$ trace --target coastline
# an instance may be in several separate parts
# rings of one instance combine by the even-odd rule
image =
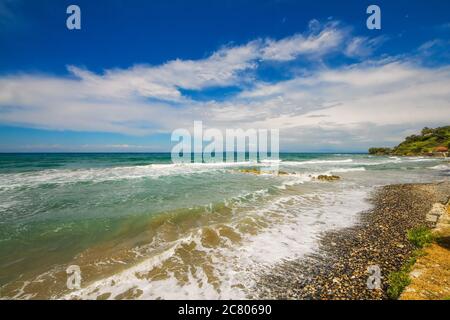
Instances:
[[[387,279],[391,272],[398,271],[411,256],[416,247],[407,240],[407,230],[421,226],[434,227],[433,223],[426,220],[426,216],[434,203],[447,204],[450,194],[450,181],[442,181],[433,183],[388,185],[377,189],[370,200],[373,206],[369,211],[361,213],[359,222],[354,226],[349,228],[328,232],[321,236],[319,249],[316,253],[296,261],[287,261],[278,265],[262,275],[257,287],[259,288],[258,297],[267,299],[388,299],[387,290],[388,286]],[[381,273],[381,288],[371,290],[367,289],[367,280],[370,274],[367,270],[369,266],[379,266]]]
[[[138,157],[130,154],[117,156],[43,156],[37,170],[35,161],[29,167],[27,159],[9,159],[14,170],[2,174],[4,222],[22,212],[31,212],[38,203],[41,210],[33,217],[24,216],[0,227],[12,239],[2,243],[2,261],[7,261],[1,275],[15,277],[0,288],[0,295],[17,299],[59,298],[88,299],[106,298],[113,299],[221,299],[281,297],[314,299],[317,295],[303,291],[300,296],[299,284],[293,289],[277,279],[266,286],[260,284],[260,277],[286,261],[309,257],[311,269],[303,269],[303,275],[318,274],[319,262],[330,256],[326,250],[316,250],[321,241],[325,244],[329,230],[344,230],[359,223],[362,213],[372,208],[367,199],[376,191],[374,187],[396,183],[412,183],[445,179],[448,174],[447,162],[420,158],[374,157],[365,155],[331,154],[324,155],[300,154],[283,155],[280,175],[254,174],[254,163],[240,163],[234,167],[188,165],[178,166],[169,163],[170,155],[163,159],[149,155]],[[67,269],[68,265],[78,265],[83,274],[81,287],[78,291],[66,288]],[[342,283],[345,287],[346,279],[334,278],[330,286]],[[364,286],[369,274],[362,268],[361,277]],[[302,275],[296,270],[292,270],[289,280]],[[310,291],[323,285],[312,281]],[[327,178],[336,174],[342,178],[337,181]],[[79,239],[83,239],[85,247],[78,248]],[[27,229],[18,223],[26,220]],[[264,293],[262,288],[269,288],[272,292]],[[35,196],[38,191],[41,196],[38,202]],[[50,159],[51,169],[45,166]],[[276,293],[277,287],[284,292]]]

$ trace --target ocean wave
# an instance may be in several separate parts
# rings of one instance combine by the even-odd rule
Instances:
[[[341,160],[316,160],[296,161],[284,161],[283,160],[282,165],[291,166],[305,165],[316,164],[326,164],[345,163],[351,163],[355,160],[351,159],[345,159]]]
[[[283,177],[283,181],[281,185],[275,186],[280,189],[285,189],[289,186],[293,186],[305,183],[305,182],[312,181],[313,177],[313,175],[312,174],[304,173],[291,173],[286,176]]]
[[[396,157],[389,157],[389,158],[382,160],[377,159],[379,158],[373,158],[371,159],[376,159],[378,160],[361,161],[359,160],[353,163],[355,165],[374,166],[390,164],[404,164],[420,162],[432,162],[439,161],[438,159],[432,158],[426,158],[418,157],[420,158]]]
[[[238,237],[238,241],[222,232],[223,225],[211,225],[193,230],[172,243],[168,249],[151,257],[136,265],[113,275],[96,281],[79,290],[60,297],[64,299],[94,299],[101,296],[113,299],[123,297],[130,297],[138,299],[242,299],[247,298],[255,284],[259,273],[279,262],[289,259],[296,259],[316,250],[318,236],[322,231],[350,226],[357,220],[357,213],[368,208],[369,204],[364,200],[367,195],[367,190],[348,190],[344,192],[326,192],[303,195],[287,195],[251,209],[240,215],[233,216],[233,220],[225,227]]]
[[[24,186],[29,187],[38,186],[44,184],[66,184],[82,182],[89,182],[94,183],[110,181],[135,179],[146,178],[156,178],[173,175],[186,175],[200,173],[215,170],[220,170],[237,167],[261,167],[269,165],[277,165],[285,167],[319,166],[325,169],[329,166],[363,166],[372,166],[383,165],[391,163],[402,163],[432,161],[437,161],[436,159],[424,158],[407,158],[392,157],[382,160],[378,160],[367,159],[367,161],[360,159],[337,159],[294,161],[273,160],[269,159],[258,162],[253,161],[237,162],[193,163],[187,163],[175,164],[173,163],[115,167],[99,168],[67,169],[48,169],[39,171],[15,173],[10,173],[0,174],[0,189],[10,189]],[[353,170],[354,171],[363,171],[361,169]]]
[[[177,164],[154,164],[139,166],[132,166],[82,169],[51,169],[32,172],[5,174],[0,174],[0,188],[7,189],[25,186],[35,186],[45,184],[63,184],[83,182],[90,182],[94,183],[110,181],[146,178],[158,178],[164,176],[193,174],[213,170],[218,170],[227,168],[247,166],[259,166],[263,165],[255,162],[221,162],[217,163],[199,163]]]
[[[280,159],[270,159],[272,160],[266,159],[262,159],[264,160],[260,160],[260,163],[280,163],[283,161]]]
[[[366,171],[367,170],[363,167],[357,167],[355,168],[338,168],[329,170],[329,172],[336,173],[356,172]]]
[[[450,165],[446,164],[439,164],[441,165],[432,166],[434,167],[429,167],[429,169],[436,170],[440,170],[445,171],[450,170]]]

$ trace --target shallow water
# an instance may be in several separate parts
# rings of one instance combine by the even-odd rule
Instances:
[[[371,207],[366,199],[374,187],[392,183],[425,182],[448,179],[450,172],[449,162],[441,159],[382,157],[353,154],[281,154],[280,169],[289,175],[257,175],[242,173],[238,169],[265,167],[264,163],[190,164],[172,164],[168,154],[2,154],[0,159],[0,297],[22,298],[249,298],[258,272],[286,259],[294,259],[315,250],[320,233],[335,228],[342,228],[357,222],[358,213]],[[66,288],[66,267],[79,264],[82,274],[82,290],[71,291]],[[319,182],[313,178],[320,174],[335,174],[343,177],[340,181],[331,183]]]

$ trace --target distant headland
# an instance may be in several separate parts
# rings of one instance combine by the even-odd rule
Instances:
[[[449,156],[450,140],[450,126],[444,126],[433,129],[426,127],[422,129],[421,133],[418,135],[413,135],[406,137],[404,141],[394,148],[371,148],[368,150],[369,154],[376,155],[385,155],[408,156],[432,156],[447,157]]]

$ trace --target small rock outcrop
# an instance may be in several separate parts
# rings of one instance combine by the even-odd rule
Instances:
[[[280,170],[276,171],[268,171],[266,172],[261,170],[257,168],[247,168],[243,169],[239,169],[239,172],[243,173],[250,174],[258,175],[267,173],[274,174],[281,176],[289,175],[289,173],[285,171]]]
[[[317,180],[323,181],[327,181],[329,182],[338,180],[342,179],[338,176],[334,175],[319,175],[317,178]]]

